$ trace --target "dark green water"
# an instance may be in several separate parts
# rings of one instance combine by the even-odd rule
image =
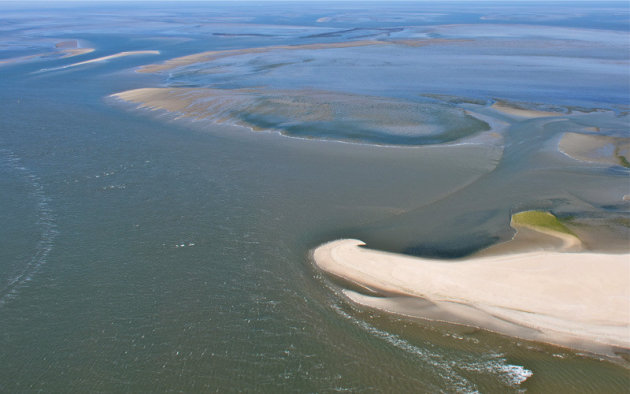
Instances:
[[[361,237],[385,248],[443,255],[462,253],[454,244],[472,250],[509,236],[509,212],[516,207],[555,207],[561,212],[599,212],[615,196],[627,190],[627,173],[620,169],[593,168],[556,154],[552,142],[565,128],[538,120],[523,122],[506,131],[504,155],[497,157],[496,146],[468,145],[401,148],[288,138],[272,133],[254,133],[242,128],[188,123],[130,111],[103,98],[114,92],[162,83],[161,77],[136,75],[129,68],[192,51],[195,45],[163,46],[161,56],[128,58],[69,71],[34,74],[43,64],[32,63],[0,69],[0,350],[0,392],[233,392],[321,392],[344,391],[393,392],[623,392],[630,383],[628,368],[555,347],[516,340],[473,329],[406,320],[372,311],[358,310],[344,301],[310,263],[309,250],[323,242],[342,237]],[[138,44],[142,31],[115,36],[92,32],[92,43],[109,43],[99,56],[120,50],[157,48],[156,40]],[[624,126],[625,119],[597,115],[591,121]],[[440,218],[445,227],[426,226]],[[622,205],[608,209],[624,213]],[[447,227],[458,222],[456,232]]]

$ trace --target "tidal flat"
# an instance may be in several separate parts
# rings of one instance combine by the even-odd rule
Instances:
[[[624,392],[630,384],[627,272],[630,243],[630,187],[628,161],[630,87],[627,3],[620,2],[540,3],[315,3],[8,3],[0,3],[0,98],[0,328],[0,392],[134,391],[377,392]],[[361,270],[376,255],[411,266],[403,281],[432,272],[460,307],[442,309],[445,294],[417,291],[420,281],[404,283],[382,262],[357,277],[329,271],[315,257],[328,245],[347,245],[347,270]],[[594,283],[593,297],[579,304],[580,295],[565,290],[585,278]],[[533,306],[537,308],[525,321],[515,310]],[[446,269],[438,275],[435,266],[419,267],[435,259]],[[524,257],[533,262],[532,271],[523,277]],[[580,328],[593,327],[587,347]],[[540,283],[531,277],[548,268]],[[565,303],[549,304],[546,293]],[[564,327],[563,341],[553,327]]]

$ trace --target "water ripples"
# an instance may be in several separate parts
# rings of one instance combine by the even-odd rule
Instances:
[[[29,189],[28,194],[36,201],[37,207],[37,225],[40,231],[39,239],[34,248],[34,252],[30,258],[24,264],[20,266],[20,269],[7,280],[0,289],[0,308],[8,302],[16,297],[20,289],[26,285],[47,261],[49,255],[53,248],[55,239],[58,233],[55,215],[50,205],[50,199],[46,194],[39,177],[23,165],[21,159],[12,152],[4,148],[0,148],[0,164],[16,174],[27,183]]]
[[[474,357],[459,357],[452,359],[445,354],[434,351],[414,345],[406,340],[395,334],[379,329],[364,321],[356,318],[346,312],[338,304],[333,304],[332,307],[336,313],[360,327],[372,335],[385,341],[397,348],[410,354],[423,363],[429,365],[442,382],[446,383],[449,391],[461,393],[479,393],[481,389],[474,383],[464,376],[459,371],[479,373],[493,375],[503,384],[513,389],[519,389],[519,385],[524,382],[533,375],[532,371],[520,365],[509,364],[503,354],[492,353]]]

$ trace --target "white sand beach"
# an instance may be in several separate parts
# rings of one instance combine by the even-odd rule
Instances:
[[[324,244],[313,251],[315,265],[327,273],[385,297],[375,297],[348,290],[343,291],[352,301],[370,307],[412,316],[474,326],[508,335],[550,343],[612,356],[619,348],[630,349],[630,254],[566,253],[551,251],[536,251],[496,256],[484,256],[454,261],[421,258],[367,249],[361,240],[343,239]]]

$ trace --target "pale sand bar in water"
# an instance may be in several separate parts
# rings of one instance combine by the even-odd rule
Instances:
[[[618,165],[630,167],[628,160],[630,157],[630,138],[616,137],[603,135],[587,134],[582,134],[567,132],[562,137],[558,145],[559,151],[574,159],[583,161],[608,165]]]
[[[94,63],[103,62],[109,60],[128,56],[141,55],[151,55],[160,54],[160,51],[156,50],[141,50],[137,51],[125,51],[114,54],[92,59],[87,60],[58,67],[42,69],[41,71],[51,71],[75,67],[87,64]]]
[[[411,40],[404,40],[383,41],[375,40],[364,40],[333,43],[320,43],[296,45],[282,45],[229,50],[210,51],[174,58],[160,64],[153,64],[140,67],[137,71],[143,73],[153,73],[162,72],[189,65],[202,62],[208,62],[227,57],[276,51],[311,50],[321,50],[339,48],[345,48],[380,45],[402,45],[415,47],[433,44],[455,43],[465,41],[465,40],[428,39],[422,40]]]
[[[490,107],[504,114],[525,118],[535,118],[544,117],[561,116],[566,114],[559,112],[542,111],[531,109],[520,108],[503,103],[497,102]]]
[[[422,144],[425,140],[431,143],[453,141],[489,129],[490,122],[500,129],[499,123],[486,116],[440,104],[427,104],[384,97],[348,94],[327,91],[264,89],[256,88],[242,89],[178,88],[141,88],[117,93],[110,96],[114,98],[138,105],[138,108],[169,111],[177,116],[220,123],[228,122],[257,130],[275,130],[287,135],[292,135],[291,126],[298,124],[306,125],[301,135],[330,137],[328,130],[338,130],[331,136],[342,140],[356,140],[383,143]],[[501,135],[477,135],[486,144],[496,145]],[[354,128],[354,132],[346,132],[345,128]]]
[[[456,261],[450,261],[421,258],[367,249],[361,241],[353,239],[342,239],[325,244],[313,250],[314,263],[324,271],[358,286],[389,297],[374,297],[347,290],[343,291],[352,301],[367,306],[401,314],[474,326],[513,336],[561,345],[611,356],[621,349],[630,349],[630,254],[564,253],[549,251],[537,251],[497,256],[484,256]]]
[[[95,48],[85,48],[79,47],[78,41],[74,40],[69,40],[56,43],[55,46],[55,51],[40,53],[0,60],[0,65],[9,65],[21,63],[33,60],[45,58],[49,57],[54,58],[69,58],[93,52]]]

